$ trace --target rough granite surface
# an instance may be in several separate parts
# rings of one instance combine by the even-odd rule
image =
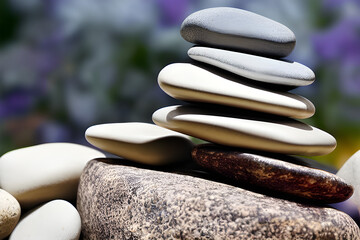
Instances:
[[[358,226],[348,215],[334,209],[306,205],[270,197],[224,184],[184,175],[137,168],[117,164],[111,160],[92,160],[86,166],[80,180],[77,205],[82,221],[82,231],[84,239],[360,239],[360,232]]]

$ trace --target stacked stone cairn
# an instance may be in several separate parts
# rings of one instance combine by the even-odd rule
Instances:
[[[360,229],[350,216],[326,205],[330,203],[342,202],[352,196],[353,188],[349,183],[359,187],[357,168],[360,164],[360,151],[352,157],[336,175],[314,168],[314,161],[292,156],[297,155],[323,155],[331,152],[336,146],[336,141],[331,135],[297,120],[311,117],[315,111],[313,104],[306,98],[287,92],[294,88],[311,84],[315,78],[314,73],[306,66],[282,59],[290,54],[295,45],[295,36],[287,27],[264,17],[243,10],[230,8],[213,8],[196,12],[185,19],[181,28],[183,38],[198,45],[187,51],[193,63],[177,63],[167,66],[159,73],[158,80],[160,87],[169,95],[192,104],[162,108],[153,114],[153,120],[157,125],[137,122],[101,124],[89,127],[84,135],[88,142],[104,151],[121,157],[108,158],[101,152],[78,144],[62,143],[48,143],[7,152],[0,160],[0,239],[62,239],[66,240],[83,239],[360,239]],[[195,146],[188,135],[210,142]],[[356,186],[354,196],[360,196]]]
[[[184,39],[197,45],[189,49],[188,54],[195,63],[176,63],[168,65],[159,73],[158,82],[161,88],[169,95],[177,99],[194,103],[189,105],[170,106],[160,109],[153,114],[153,120],[157,125],[214,143],[196,146],[192,152],[193,159],[201,166],[230,178],[253,185],[309,199],[328,203],[342,201],[350,197],[353,191],[351,186],[347,184],[341,179],[322,171],[289,163],[293,161],[287,155],[305,155],[309,156],[324,155],[333,151],[336,146],[336,141],[331,135],[314,127],[293,119],[298,118],[302,119],[311,117],[315,111],[314,105],[307,98],[287,92],[287,90],[310,84],[316,79],[312,70],[301,64],[280,59],[289,55],[293,49],[296,41],[294,33],[282,24],[250,12],[231,8],[212,8],[193,13],[182,23],[181,34]]]

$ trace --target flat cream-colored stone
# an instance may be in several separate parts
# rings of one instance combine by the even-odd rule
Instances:
[[[5,237],[9,236],[15,227],[19,220],[21,212],[21,210],[20,206],[18,202],[12,195],[5,191],[1,189],[0,190],[0,239],[4,239]]]
[[[153,165],[160,165],[173,163],[179,161],[189,160],[191,157],[191,152],[193,145],[188,136],[183,134],[166,129],[153,124],[133,122],[128,123],[113,123],[97,125],[91,127],[87,129],[85,135],[88,142],[95,146],[108,152],[136,162]]]
[[[53,200],[33,210],[21,219],[16,227],[10,236],[9,240],[75,240],[79,239],[81,231],[81,221],[80,216],[75,207],[68,202],[63,200]]]
[[[307,67],[297,62],[291,62],[258,56],[254,55],[231,51],[206,47],[194,47],[189,49],[188,54],[192,59],[212,65],[231,72],[238,75],[254,80],[268,83],[295,86],[305,86],[311,84],[315,79],[315,75],[313,71]]]
[[[30,147],[14,150],[3,155],[0,159],[0,187],[12,194],[18,200],[22,207],[29,208],[43,202],[59,198],[63,199],[74,200],[76,197],[79,178],[87,162],[95,158],[100,158],[106,155],[94,149],[81,145],[69,143],[48,143]]]
[[[292,119],[272,116],[262,115],[257,116],[256,113],[243,112],[233,113],[225,112],[219,109],[202,109],[198,107],[190,106],[171,106],[157,110],[153,115],[153,121],[158,125],[190,135],[208,141],[228,146],[241,147],[294,155],[322,155],[330,153],[336,146],[336,140],[329,134],[316,128]]]
[[[192,101],[218,104],[247,109],[279,115],[302,119],[310,117],[315,113],[315,107],[311,102],[305,98],[291,93],[285,92],[272,91],[268,89],[252,86],[238,77],[231,75],[226,75],[222,72],[218,72],[214,69],[210,71],[201,67],[186,63],[176,63],[167,66],[159,72],[158,80],[159,86],[169,95],[177,99],[188,101]]]

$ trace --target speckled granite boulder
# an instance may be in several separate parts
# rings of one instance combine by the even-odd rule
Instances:
[[[268,238],[275,239],[360,239],[360,230],[353,220],[346,214],[330,208],[314,207],[267,196],[224,184],[184,175],[137,168],[116,164],[115,160],[91,160],[85,168],[80,180],[77,207],[82,219],[82,232],[85,239],[264,239]]]

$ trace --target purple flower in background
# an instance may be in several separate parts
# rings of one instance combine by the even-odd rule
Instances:
[[[323,0],[323,3],[324,7],[330,9],[334,9],[334,10],[339,8],[348,3],[354,3],[360,5],[360,1],[358,0]]]
[[[162,12],[163,20],[162,22],[166,25],[173,25],[181,23],[185,18],[190,2],[190,0],[170,0],[172,1],[166,0],[157,0],[160,8]]]
[[[329,30],[325,32],[314,35],[313,42],[315,49],[319,56],[326,60],[354,61],[360,61],[360,18],[355,18],[345,19]]]
[[[342,66],[342,70],[340,73],[340,80],[342,83],[342,87],[347,93],[356,95],[356,94],[360,93],[360,61],[355,61],[353,62],[347,62]]]
[[[41,142],[45,143],[50,142],[64,142],[69,141],[71,140],[71,136],[70,131],[67,126],[66,126],[54,121],[45,121],[37,130],[38,137],[40,141]]]
[[[16,115],[25,113],[26,112],[30,109],[33,104],[33,97],[29,92],[20,90],[18,90],[8,94],[3,98],[1,99],[0,106],[0,118],[3,118]]]
[[[327,8],[329,8],[334,9],[339,7],[350,0],[324,0],[323,3],[323,5]]]
[[[317,53],[324,61],[330,62],[334,62],[339,66],[338,73],[339,81],[341,89],[347,94],[351,94],[354,95],[360,93],[360,18],[356,17],[354,18],[348,18],[343,20],[327,31],[318,34],[313,37],[313,42],[314,48]]]

